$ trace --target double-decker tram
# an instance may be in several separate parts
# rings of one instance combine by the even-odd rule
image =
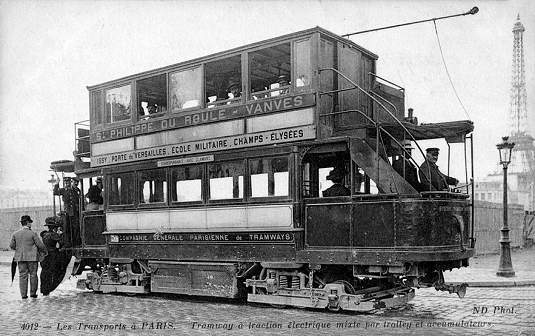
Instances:
[[[409,143],[419,148],[414,157],[422,157],[419,140],[442,139],[471,154],[471,121],[418,124],[411,111],[405,112],[404,89],[376,75],[377,55],[348,40],[318,27],[89,87],[90,122],[77,123],[77,150],[74,161],[75,173],[82,181],[82,196],[78,222],[81,239],[72,239],[71,250],[77,261],[76,273],[92,268],[83,284],[96,292],[167,293],[234,298],[246,298],[248,302],[337,310],[365,311],[402,305],[414,297],[414,288],[429,286],[463,295],[465,287],[444,284],[443,271],[466,266],[473,252],[469,167],[472,163],[465,159],[466,184],[456,189],[436,190],[429,181],[409,181],[405,170],[394,169],[392,161],[401,155],[414,162],[402,145]]]

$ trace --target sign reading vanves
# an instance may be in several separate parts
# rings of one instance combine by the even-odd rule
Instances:
[[[236,106],[226,106],[210,108],[200,111],[190,112],[167,118],[140,122],[134,125],[115,128],[97,132],[91,134],[91,143],[107,141],[170,129],[197,125],[255,115],[306,107],[311,106],[315,104],[315,98],[314,94],[303,94],[305,95],[288,96],[270,100],[264,100],[257,102],[252,102],[244,105]]]
[[[134,150],[91,157],[91,167],[152,159],[171,156],[192,154],[223,150],[273,144],[304,140],[316,138],[315,125],[309,125],[277,130],[246,134],[213,139],[190,142],[161,146],[145,149]]]
[[[237,243],[242,242],[253,243],[293,243],[295,236],[293,232],[283,232],[246,232],[204,233],[167,233],[163,232],[151,233],[131,233],[111,234],[110,243],[137,243],[144,242],[151,243],[158,242],[197,243]]]

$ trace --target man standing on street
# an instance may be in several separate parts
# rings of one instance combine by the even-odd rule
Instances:
[[[12,236],[10,244],[10,248],[15,251],[14,260],[17,262],[19,270],[19,286],[22,299],[27,299],[28,277],[30,281],[30,297],[35,298],[37,297],[38,282],[37,272],[39,257],[39,252],[46,256],[47,250],[37,233],[33,232],[31,229],[31,224],[34,221],[27,215],[23,215],[20,220],[22,228],[14,233]]]

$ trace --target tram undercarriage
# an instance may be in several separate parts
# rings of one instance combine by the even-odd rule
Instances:
[[[268,262],[264,263],[226,263],[155,261],[119,259],[110,259],[107,265],[101,266],[87,274],[87,278],[79,280],[77,287],[103,293],[146,294],[151,293],[168,293],[199,296],[238,298],[246,298],[247,302],[271,305],[277,307],[289,307],[366,312],[381,309],[401,308],[416,296],[414,288],[429,287],[458,294],[460,298],[465,296],[467,284],[455,285],[445,285],[442,270],[423,263],[406,265],[405,267],[391,268],[393,272],[379,273],[375,272],[363,274],[362,270],[384,270],[384,268],[372,266],[319,265]]]

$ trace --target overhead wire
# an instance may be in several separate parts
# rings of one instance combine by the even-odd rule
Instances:
[[[458,94],[448,69],[443,52],[438,32],[436,22],[436,20],[433,20],[434,27],[437,39],[439,49],[444,67],[451,86],[456,97],[464,112],[468,118],[470,120],[472,119],[471,118],[469,114],[461,100]]]

